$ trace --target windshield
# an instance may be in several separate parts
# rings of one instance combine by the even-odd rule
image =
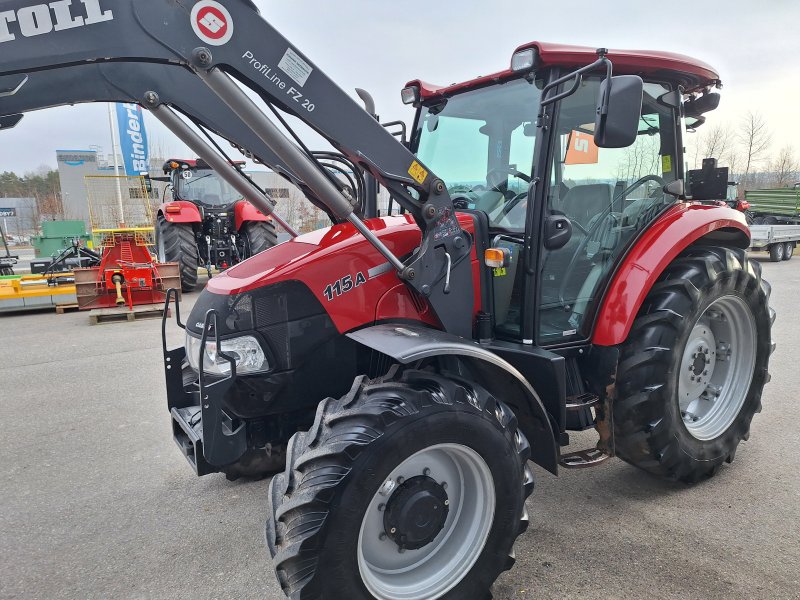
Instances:
[[[208,206],[225,206],[242,199],[242,195],[220,177],[217,173],[210,169],[185,169],[177,175],[177,197],[181,199],[204,204]]]
[[[414,140],[419,158],[439,177],[444,180],[456,207],[483,210],[489,217],[491,226],[514,231],[524,231],[524,215],[518,219],[509,219],[511,209],[525,198],[531,177],[540,91],[534,83],[522,79],[460,94],[435,105],[422,108]]]

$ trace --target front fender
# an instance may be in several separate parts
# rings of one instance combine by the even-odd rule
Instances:
[[[601,346],[612,346],[622,343],[626,338],[646,296],[668,264],[690,245],[701,240],[723,246],[748,248],[750,244],[750,233],[743,214],[727,206],[681,203],[669,209],[649,227],[629,251],[618,268],[606,293],[597,317],[592,342]]]
[[[200,212],[197,206],[191,202],[181,200],[179,201],[174,201],[161,204],[158,210],[158,215],[163,216],[168,222],[177,223],[200,223],[202,220]]]
[[[253,205],[247,201],[238,201],[234,208],[234,213],[235,227],[237,231],[241,228],[242,224],[249,221],[267,221],[271,219],[262,213]]]
[[[541,401],[533,387],[516,368],[499,356],[475,343],[442,331],[412,324],[380,324],[348,333],[347,337],[362,345],[391,357],[402,364],[409,364],[426,358],[439,357],[456,358],[463,362],[467,373],[513,409],[523,431],[532,447],[532,461],[557,475],[559,450],[549,417]]]

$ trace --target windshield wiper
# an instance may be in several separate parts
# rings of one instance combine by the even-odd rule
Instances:
[[[200,177],[189,181],[185,180],[183,180],[188,182],[184,185],[190,185],[198,181],[211,176],[215,174],[214,173],[210,173],[208,174]]]

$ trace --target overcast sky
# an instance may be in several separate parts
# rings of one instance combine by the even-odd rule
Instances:
[[[382,118],[412,120],[412,110],[399,102],[399,90],[407,80],[417,78],[442,85],[507,68],[513,49],[522,43],[537,40],[616,48],[644,48],[684,53],[709,63],[720,72],[724,85],[721,107],[709,118],[709,123],[725,123],[735,127],[748,108],[762,112],[773,135],[773,151],[791,143],[800,156],[800,3],[796,0],[754,0],[646,2],[639,0],[615,0],[611,2],[560,0],[556,2],[509,0],[482,2],[472,0],[404,1],[349,0],[345,2],[294,0],[255,0],[266,18],[346,91],[360,86],[372,92]],[[109,153],[111,145],[105,104],[58,108],[30,114],[15,129],[0,134],[0,171],[27,172],[44,165],[56,167],[55,149],[82,149],[100,145]],[[191,154],[149,115],[145,117],[151,140],[172,155]]]

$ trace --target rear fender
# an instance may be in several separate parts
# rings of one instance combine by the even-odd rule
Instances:
[[[235,204],[234,211],[235,229],[238,231],[245,222],[260,221],[270,221],[271,219],[262,213],[253,205],[247,201],[240,201]]]
[[[202,220],[200,212],[197,206],[191,202],[178,200],[161,204],[158,210],[158,215],[164,217],[168,222],[177,223],[200,223]]]
[[[347,337],[366,347],[384,354],[403,364],[410,364],[423,359],[437,357],[457,359],[462,365],[464,374],[473,378],[513,409],[521,429],[531,445],[533,462],[557,475],[559,451],[549,417],[539,397],[531,385],[515,367],[494,353],[455,335],[413,324],[380,324],[349,333]]]
[[[626,338],[646,296],[666,267],[686,248],[695,243],[705,243],[738,248],[748,248],[750,244],[750,232],[745,220],[744,214],[727,206],[681,203],[666,211],[655,223],[651,224],[626,255],[616,272],[602,302],[596,321],[592,342],[601,346],[612,346],[622,343]]]

